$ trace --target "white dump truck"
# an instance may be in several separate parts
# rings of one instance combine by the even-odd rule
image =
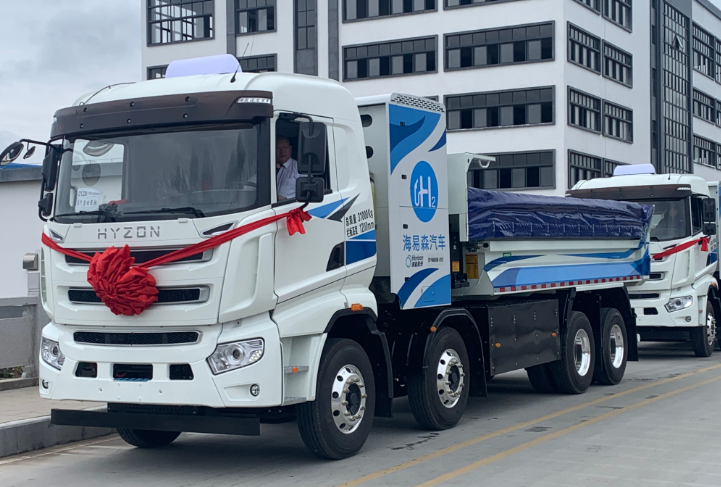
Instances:
[[[657,341],[691,341],[696,356],[707,357],[712,354],[718,338],[715,316],[721,316],[721,303],[718,290],[718,230],[719,184],[690,174],[656,174],[653,166],[648,163],[632,166],[618,166],[613,177],[578,182],[566,195],[575,197],[630,201],[655,206],[650,235],[651,271],[649,280],[629,290],[632,304],[637,316],[637,328],[642,340]]]
[[[166,79],[111,86],[56,112],[44,162],[40,215],[46,221],[41,260],[42,304],[52,321],[43,329],[39,392],[43,398],[107,402],[107,411],[52,410],[53,424],[116,427],[124,440],[137,447],[158,447],[174,441],[181,432],[260,435],[261,423],[296,419],[303,441],[317,456],[336,460],[355,454],[366,441],[374,416],[391,417],[393,399],[407,394],[413,414],[423,428],[446,429],[460,421],[469,396],[486,396],[488,378],[524,367],[535,389],[548,392],[583,393],[591,383],[616,384],[623,378],[627,360],[636,360],[636,326],[625,283],[645,281],[649,273],[648,236],[650,209],[637,204],[512,195],[469,188],[473,172],[487,166],[490,159],[470,154],[447,155],[444,105],[419,97],[396,94],[355,100],[341,84],[312,77],[274,73],[244,74],[211,58],[171,63]],[[20,156],[25,145],[42,144],[24,139],[0,153],[3,164]],[[283,196],[290,177],[296,178],[294,194]]]

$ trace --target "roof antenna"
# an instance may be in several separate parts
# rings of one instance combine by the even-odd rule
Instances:
[[[240,63],[238,63],[238,67],[235,72],[231,80],[230,79],[230,83],[234,83],[235,82],[237,73],[241,66],[240,67]],[[241,57],[244,57],[250,44],[248,43]]]

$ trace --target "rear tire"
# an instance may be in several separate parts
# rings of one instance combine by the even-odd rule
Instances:
[[[602,308],[601,313],[601,346],[597,348],[596,365],[593,378],[600,384],[605,385],[616,385],[623,379],[627,363],[628,343],[625,323],[620,312],[614,308]]]
[[[534,390],[540,393],[555,393],[559,392],[559,388],[555,381],[554,382],[553,374],[548,363],[526,368],[527,375]]]
[[[442,430],[451,428],[459,422],[465,410],[469,393],[469,361],[467,351],[461,335],[453,328],[441,328],[433,337],[423,362],[427,365],[426,371],[408,377],[408,394],[411,410],[417,422],[424,428],[434,430]]]
[[[555,382],[561,392],[569,394],[580,394],[587,390],[593,379],[596,352],[592,328],[588,319],[584,313],[573,311],[561,336],[561,359],[550,363],[550,368]]]
[[[159,431],[132,429],[118,429],[117,431],[119,435],[124,441],[133,446],[140,448],[156,448],[168,445],[180,436],[180,432]]]
[[[320,458],[338,460],[355,455],[363,446],[371,430],[375,408],[375,395],[373,369],[364,349],[357,342],[347,339],[327,339],[319,367],[316,394],[316,399],[296,406],[297,421],[302,440],[310,451]]]
[[[698,327],[692,330],[691,335],[694,353],[695,353],[696,357],[708,357],[712,355],[716,340],[716,322],[713,308],[710,302],[707,302],[706,309],[706,315],[705,326]]]

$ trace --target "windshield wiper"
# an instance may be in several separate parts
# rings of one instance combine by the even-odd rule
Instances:
[[[94,215],[105,218],[101,220],[99,217],[97,223],[105,221],[116,222],[116,213],[108,208],[102,210],[83,211],[72,213],[58,214],[54,215],[54,218],[63,217],[67,217],[90,216]]]
[[[159,214],[168,213],[176,213],[191,214],[197,218],[201,218],[205,217],[204,213],[200,210],[196,208],[192,207],[181,207],[179,208],[164,208],[131,212],[123,212],[122,215],[129,215],[146,214],[161,213]]]

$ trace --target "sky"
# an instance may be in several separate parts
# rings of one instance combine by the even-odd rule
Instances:
[[[3,19],[0,31],[0,151],[16,139],[27,138],[44,141],[48,140],[53,114],[57,109],[69,106],[82,95],[114,83],[140,80],[142,76],[141,55],[142,28],[141,23],[141,0],[25,0],[21,1],[3,1]],[[41,164],[43,151],[39,149],[31,159],[20,162]]]

